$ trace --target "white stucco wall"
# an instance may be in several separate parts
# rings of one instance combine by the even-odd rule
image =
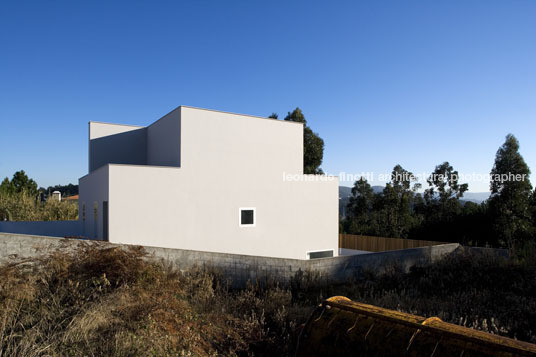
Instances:
[[[109,201],[109,164],[101,167],[89,174],[79,179],[79,217],[82,235],[92,239],[102,239],[103,225],[103,201]],[[85,219],[84,216],[84,204],[85,206]],[[95,216],[95,205],[97,209]]]
[[[180,107],[148,128],[148,162],[158,166],[109,164],[105,169],[100,169],[80,180],[80,202],[99,201],[99,211],[105,199],[109,202],[109,237],[111,242],[240,254],[305,259],[310,251],[333,250],[334,255],[338,255],[338,180],[305,182],[289,182],[284,180],[284,174],[301,174],[303,170],[303,124],[185,107]],[[256,227],[239,227],[239,207],[254,207],[256,211]],[[87,209],[85,227],[88,236],[102,234],[102,219],[100,213],[96,223],[92,221],[92,202]]]
[[[303,124],[293,122],[193,108],[182,106],[181,111],[182,123],[182,162],[181,167],[198,172],[234,179],[239,175],[245,178],[264,177],[280,180],[283,172],[298,174],[303,173]]]
[[[338,251],[338,183],[336,179],[331,182],[286,182],[282,180],[270,183],[241,178],[225,178],[223,185],[217,178],[213,180],[201,179],[182,168],[110,165],[110,242],[240,254],[305,259],[307,252],[333,249],[336,256]],[[239,207],[256,207],[256,227],[239,227]],[[149,185],[150,189],[138,190]]]
[[[129,164],[143,165],[147,163],[147,130],[145,127],[104,123],[94,122],[89,122],[89,173],[108,163]]]
[[[181,144],[180,142],[181,138],[180,132],[181,126],[180,107],[179,107],[147,127],[147,165],[164,166],[169,166],[180,167]]]

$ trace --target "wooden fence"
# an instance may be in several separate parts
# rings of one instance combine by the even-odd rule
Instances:
[[[406,239],[398,238],[391,238],[345,234],[339,234],[339,248],[342,248],[358,250],[374,252],[378,252],[403,249],[414,248],[444,244],[447,244],[444,242]]]

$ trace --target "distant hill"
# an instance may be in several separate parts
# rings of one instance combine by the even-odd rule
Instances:
[[[346,215],[346,208],[349,202],[349,197],[351,196],[351,192],[352,188],[345,186],[339,186],[339,212],[344,218]],[[466,192],[460,201],[465,202],[469,202],[480,203],[488,199],[490,195],[490,192]],[[372,186],[374,193],[381,193],[385,186]]]
[[[339,197],[344,198],[342,197],[347,197],[351,196],[351,192],[352,188],[353,187],[339,186]],[[384,187],[385,186],[372,186],[374,193],[380,193],[383,191]]]
[[[476,203],[480,203],[486,200],[490,197],[490,192],[465,192],[461,200],[474,202]]]

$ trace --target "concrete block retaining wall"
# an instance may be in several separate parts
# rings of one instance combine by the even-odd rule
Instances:
[[[285,285],[299,272],[314,272],[327,282],[338,283],[357,276],[364,270],[383,271],[396,265],[406,270],[415,265],[423,265],[435,261],[459,248],[459,244],[454,243],[435,246],[417,248],[402,250],[310,260],[302,260],[228,254],[153,247],[144,247],[149,254],[151,259],[162,260],[170,263],[178,269],[186,270],[195,266],[213,268],[217,269],[230,279],[233,286],[238,287],[244,286],[248,280],[262,280],[267,279],[276,280]],[[0,264],[25,257],[33,257],[49,253],[57,249],[72,249],[83,242],[111,247],[116,246],[125,247],[125,245],[62,238],[0,233]]]

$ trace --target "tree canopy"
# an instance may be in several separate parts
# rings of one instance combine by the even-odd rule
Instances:
[[[397,164],[393,169],[390,180],[381,192],[375,192],[367,181],[361,178],[355,182],[348,205],[348,215],[342,219],[340,226],[343,232],[357,234],[454,242],[471,245],[513,248],[518,252],[536,242],[536,192],[529,180],[530,170],[519,151],[519,141],[509,133],[496,153],[495,162],[490,173],[490,198],[480,204],[463,200],[464,193],[468,191],[468,184],[459,182],[460,176],[450,163],[446,161],[436,166],[426,181],[428,185],[423,194],[416,192],[421,188],[411,173]]]
[[[29,178],[23,170],[16,171],[11,180],[6,177],[0,185],[0,192],[7,193],[21,193],[23,192],[31,196],[35,196],[37,193],[37,184],[34,180]]]
[[[288,113],[284,120],[302,123],[304,124],[304,174],[324,174],[320,167],[323,161],[324,143],[323,139],[308,126],[304,115],[301,109],[299,107]]]
[[[512,247],[517,243],[527,239],[534,229],[531,220],[532,213],[531,210],[532,186],[529,180],[530,170],[528,166],[519,152],[519,142],[512,134],[508,134],[504,143],[498,150],[495,158],[495,162],[490,174],[490,189],[492,194],[489,202],[490,210],[493,220],[494,230],[500,240],[506,245]]]
[[[37,183],[28,177],[25,172],[22,170],[15,173],[11,180],[5,178],[0,185],[0,221],[38,221],[61,220],[72,220],[77,219],[78,213],[78,205],[74,202],[51,200],[44,202],[38,197]],[[78,186],[70,184],[66,186],[55,186],[61,187],[74,193],[78,193]]]

